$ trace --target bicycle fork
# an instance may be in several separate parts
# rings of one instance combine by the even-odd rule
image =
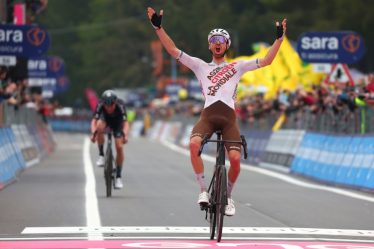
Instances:
[[[215,175],[218,174],[219,170],[216,168],[215,172],[210,182],[208,189],[208,193],[210,193],[209,199],[209,203],[200,204],[200,207],[201,211],[205,211],[206,213],[206,217],[204,218],[208,221],[208,215],[209,211],[211,213],[216,211],[212,209],[215,208],[216,208],[216,204],[217,204],[215,200],[217,199],[216,195],[217,193],[214,185],[215,181],[218,177]]]

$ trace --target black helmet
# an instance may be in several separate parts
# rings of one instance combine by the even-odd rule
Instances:
[[[111,90],[107,90],[103,92],[102,97],[103,103],[106,105],[112,105],[117,99],[117,97],[115,93]]]

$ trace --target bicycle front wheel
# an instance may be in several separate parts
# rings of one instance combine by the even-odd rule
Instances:
[[[218,165],[218,172],[216,182],[217,199],[216,208],[216,219],[217,237],[216,235],[217,243],[221,241],[223,227],[223,223],[225,211],[225,208],[227,204],[227,176],[226,169],[224,165],[220,165],[219,167]]]
[[[216,221],[216,214],[217,216],[216,209],[217,211],[215,203],[217,202],[216,197],[216,193],[214,185],[216,183],[213,183],[210,200],[209,214],[210,230],[210,239],[213,240],[215,235]]]
[[[106,152],[105,159],[105,164],[104,171],[106,190],[106,196],[109,197],[111,196],[112,190],[112,180],[113,162],[113,156],[112,152],[110,148],[108,148]]]

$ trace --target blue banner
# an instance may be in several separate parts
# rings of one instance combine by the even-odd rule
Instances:
[[[55,93],[59,93],[64,92],[70,87],[70,82],[68,77],[66,76],[61,76],[57,78],[57,84],[55,89]]]
[[[50,43],[48,32],[39,27],[35,25],[0,25],[0,55],[8,55],[27,58],[35,56],[40,56],[48,50]]]
[[[342,32],[307,32],[302,34],[299,38],[297,44],[297,50],[302,60],[306,62],[315,63],[337,63],[352,64],[357,62],[361,59],[365,52],[365,47],[363,38],[358,34],[352,31],[346,31]]]
[[[65,74],[65,66],[64,61],[60,57],[54,56],[45,56],[41,57],[37,57],[29,58],[28,61],[28,77],[31,78],[56,78]]]

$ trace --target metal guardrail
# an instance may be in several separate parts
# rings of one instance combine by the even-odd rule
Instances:
[[[314,113],[306,108],[299,109],[288,113],[285,113],[286,117],[280,129],[296,129],[323,133],[344,134],[365,134],[374,133],[374,108],[370,106],[366,106],[364,107],[359,107],[352,111],[347,108],[343,108],[338,111],[332,108],[327,108],[322,112]],[[283,112],[272,111],[259,115],[250,122],[246,121],[244,122],[240,122],[241,129],[246,130],[271,130],[274,125],[280,117]]]

